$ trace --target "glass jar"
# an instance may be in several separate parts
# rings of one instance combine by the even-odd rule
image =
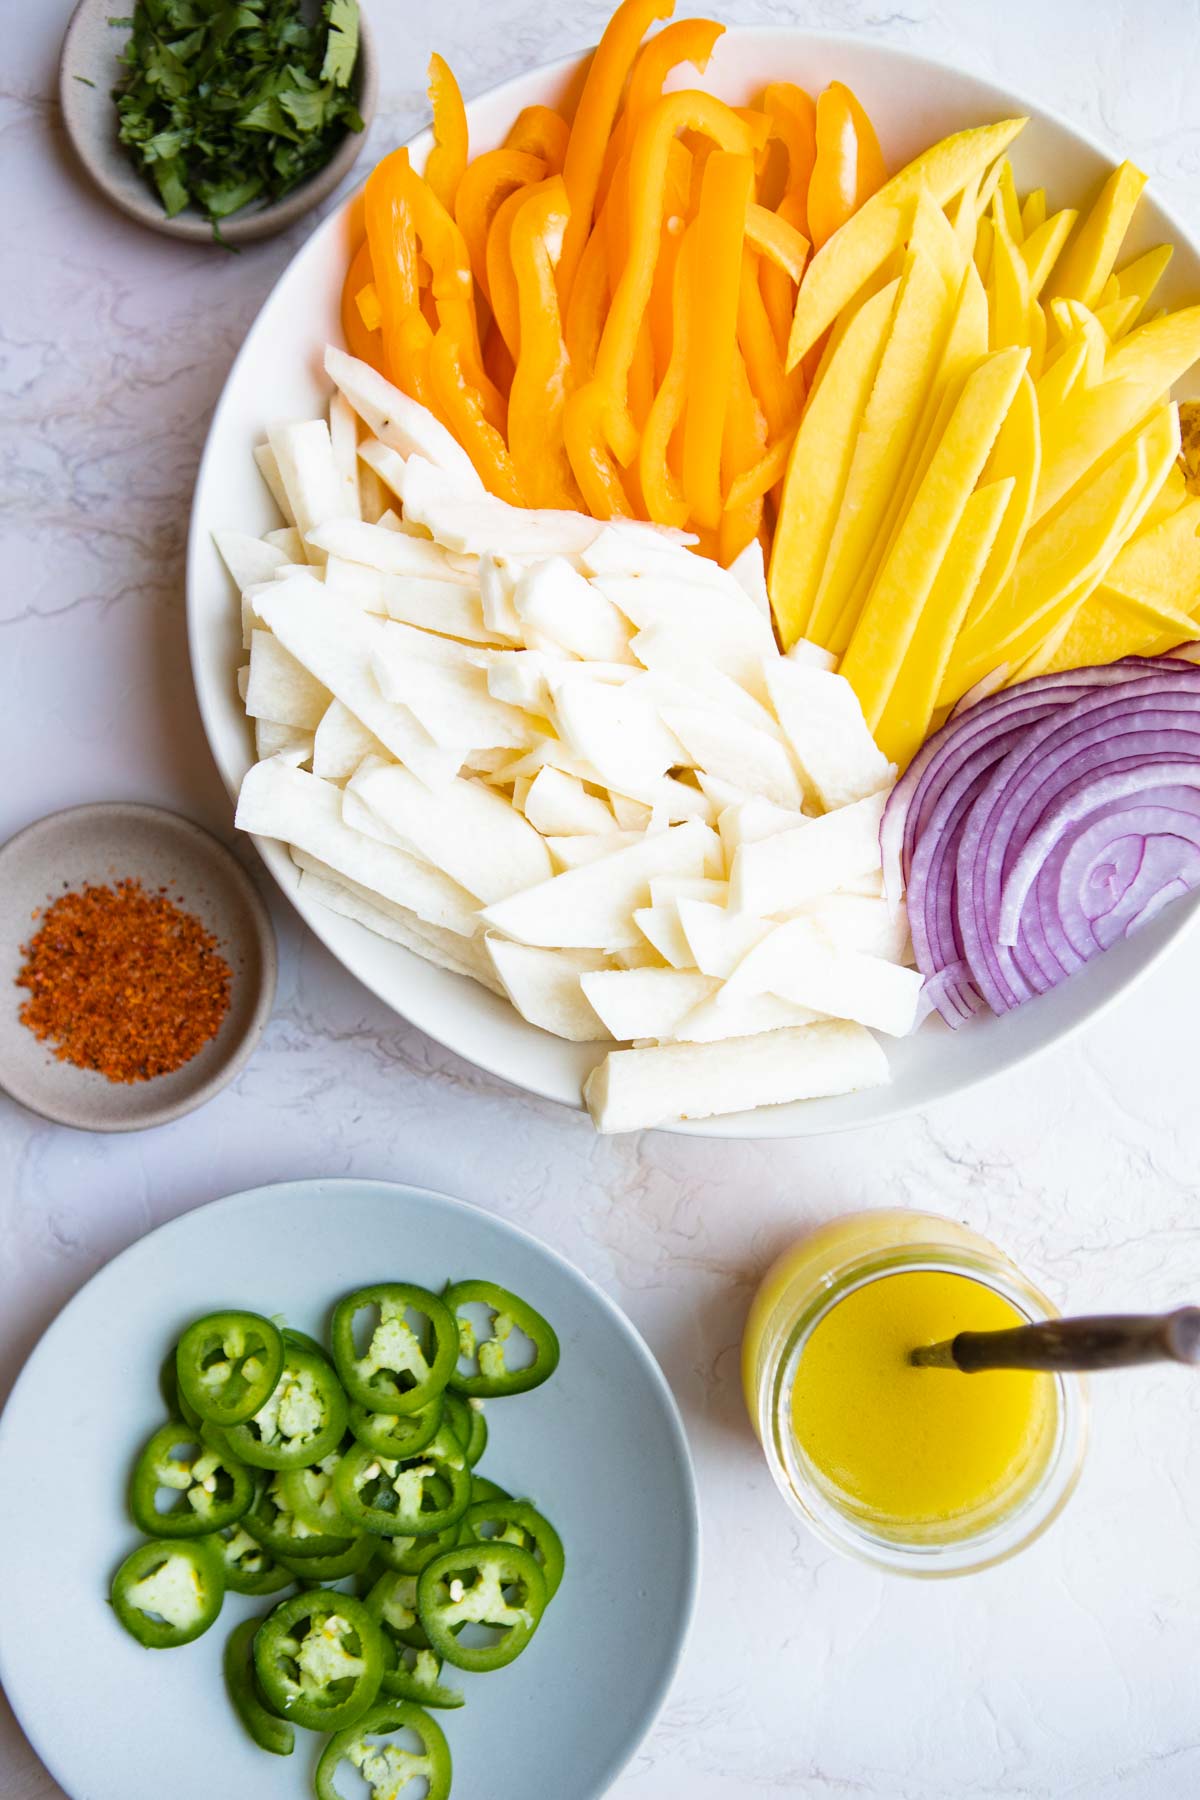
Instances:
[[[1051,1402],[1023,1460],[1006,1488],[973,1509],[940,1519],[898,1524],[856,1507],[808,1458],[793,1426],[792,1397],[801,1358],[817,1326],[853,1291],[886,1276],[919,1271],[963,1275],[989,1288],[1015,1309],[1025,1323],[1059,1316],[1047,1298],[986,1238],[955,1222],[930,1213],[886,1209],[852,1215],[816,1230],[779,1258],[766,1273],[752,1303],[743,1339],[742,1368],[746,1403],[776,1484],[794,1512],[832,1546],[889,1571],[925,1578],[965,1574],[1002,1561],[1037,1538],[1061,1512],[1078,1479],[1086,1442],[1087,1400],[1083,1378],[1070,1374],[1050,1376]],[[969,1381],[981,1378],[945,1371],[938,1378]]]

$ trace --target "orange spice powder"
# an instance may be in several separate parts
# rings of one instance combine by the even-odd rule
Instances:
[[[25,961],[15,985],[29,992],[19,1018],[39,1039],[51,1041],[56,1057],[121,1083],[142,1081],[175,1071],[192,1059],[217,1033],[229,1008],[232,976],[215,939],[199,921],[168,898],[165,888],[150,894],[137,880],[121,880],[111,886],[91,885],[59,896],[40,915],[40,929],[22,951]]]

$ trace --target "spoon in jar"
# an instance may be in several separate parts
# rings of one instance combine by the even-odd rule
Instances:
[[[1160,1361],[1200,1364],[1200,1307],[1187,1306],[1159,1315],[1116,1314],[1051,1320],[990,1332],[965,1331],[948,1340],[911,1350],[908,1361],[918,1367],[951,1369],[971,1373],[992,1369],[1019,1369],[1050,1372],[1088,1372]]]

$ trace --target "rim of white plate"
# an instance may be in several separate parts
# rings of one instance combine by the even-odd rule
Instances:
[[[987,1031],[995,1052],[978,1067],[962,1067],[956,1077],[929,1084],[929,1092],[905,1093],[892,1086],[854,1094],[674,1123],[658,1128],[685,1135],[754,1139],[817,1136],[883,1124],[973,1088],[1060,1045],[1131,992],[1192,925],[1200,909],[1200,895],[1169,909],[1138,936],[1135,956],[1124,956],[1128,943],[1114,948],[1057,990],[1033,1003],[1043,1020],[1057,997],[1065,1014],[1028,1043],[1012,1027],[1028,1009],[1001,1020],[973,1020],[971,1034]],[[188,644],[197,701],[208,744],[228,793],[235,798],[250,757],[227,748],[221,711],[229,709],[202,639],[198,567],[211,525],[200,513],[209,471],[232,392],[275,297],[307,257],[315,259],[344,226],[363,184],[359,184],[311,233],[273,284],[234,358],[216,405],[197,472],[189,523],[186,565]],[[255,845],[279,888],[309,928],[339,962],[398,1015],[466,1062],[526,1093],[583,1111],[582,1095],[525,1072],[516,1076],[493,1032],[448,1028],[438,1016],[439,1005],[399,1007],[370,972],[372,934],[298,895],[298,873],[283,843],[255,837]],[[716,48],[745,40],[784,41],[795,54],[875,59],[911,72],[914,87],[947,79],[973,91],[983,117],[1022,116],[1055,129],[1108,168],[1120,160],[1111,147],[1049,106],[942,60],[889,44],[794,25],[728,26]],[[592,52],[589,48],[515,76],[467,101],[468,120],[475,108],[499,109],[510,95],[530,105],[562,91]],[[1200,242],[1173,210],[1153,196],[1145,197],[1146,216],[1200,266]],[[1061,1005],[1063,995],[1097,988],[1096,973],[1122,960],[1134,965],[1085,1004]],[[428,127],[406,142],[419,167],[433,140]],[[936,1033],[948,1052],[953,1040],[936,1019],[924,1025],[922,1034]],[[400,959],[422,961],[396,944],[388,946]],[[439,970],[443,983],[467,980]],[[233,669],[222,671],[228,687]]]

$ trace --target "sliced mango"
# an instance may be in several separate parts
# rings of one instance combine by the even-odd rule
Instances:
[[[784,479],[770,563],[768,587],[773,612],[785,650],[805,632],[851,462],[858,429],[874,383],[887,336],[899,286],[896,280],[866,302],[850,321],[797,429]]]
[[[1126,160],[1106,180],[1093,206],[1052,274],[1048,292],[1080,300],[1094,308],[1112,271],[1148,176]]]
[[[979,172],[1004,152],[1023,127],[1025,119],[1013,119],[955,134],[923,153],[888,181],[825,243],[810,264],[798,296],[787,356],[787,368],[794,367],[878,268],[905,243],[914,202],[924,187],[941,208]]]
[[[875,733],[880,749],[903,770],[928,733],[947,662],[978,582],[992,552],[1000,526],[1011,506],[1015,483],[1010,476],[977,489],[970,495],[915,629],[906,654]]]
[[[1030,192],[1021,206],[1021,234],[1023,239],[1027,239],[1045,223],[1047,215],[1047,204],[1045,190],[1040,188]]]
[[[1037,399],[1028,371],[1021,381],[997,438],[984,473],[984,480],[998,486],[1008,479],[1011,483],[1009,504],[991,545],[971,601],[969,619],[976,626],[1009,581],[1028,529],[1040,471],[1041,441]]]
[[[1040,295],[1079,215],[1074,209],[1064,209],[1042,222],[1029,233],[1022,245],[1022,253],[1029,275],[1031,290],[1035,297]]]
[[[1028,359],[1025,349],[1008,349],[988,358],[968,379],[946,429],[866,603],[840,668],[854,688],[872,729],[880,719],[924,607],[966,505],[1017,390]]]
[[[1170,263],[1174,253],[1172,244],[1163,244],[1145,253],[1118,272],[1118,281],[1121,293],[1124,297],[1138,298],[1144,310]]]

